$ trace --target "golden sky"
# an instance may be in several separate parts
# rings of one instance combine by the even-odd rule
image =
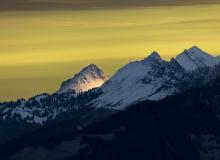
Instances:
[[[171,5],[118,8],[74,10],[28,10],[18,11],[14,10],[6,11],[0,11],[0,61],[0,101],[15,99],[19,97],[26,97],[43,92],[53,92],[57,90],[61,82],[70,77],[77,72],[83,67],[91,63],[97,64],[106,72],[111,75],[120,67],[130,61],[146,57],[152,50],[157,50],[163,58],[168,59],[185,49],[195,45],[216,56],[220,51],[219,43],[220,37],[220,4],[199,4],[197,5]]]

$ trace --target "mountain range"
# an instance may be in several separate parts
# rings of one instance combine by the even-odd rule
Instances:
[[[35,96],[27,100],[21,99],[14,102],[8,102],[0,103],[0,119],[4,120],[23,121],[30,123],[37,123],[42,125],[46,122],[67,111],[80,108],[84,105],[88,105],[96,108],[107,108],[115,110],[121,110],[125,109],[130,105],[146,100],[152,100],[157,101],[188,89],[192,87],[198,87],[217,77],[214,69],[220,60],[219,58],[208,54],[197,47],[192,47],[176,56],[176,58],[172,58],[169,62],[162,59],[158,53],[154,51],[146,58],[142,60],[129,63],[117,71],[111,78],[95,65],[91,64],[83,69],[77,74],[62,83],[60,89],[55,93],[51,95],[47,94],[43,94]],[[83,94],[90,94],[97,95],[88,99],[87,97],[82,100],[79,100]]]
[[[178,95],[183,95],[188,92],[193,93],[201,88],[207,87],[209,85],[213,86],[208,90],[211,94],[214,89],[213,85],[218,86],[217,80],[220,78],[220,58],[210,55],[196,46],[185,50],[169,61],[163,60],[156,51],[152,52],[149,56],[142,60],[129,63],[119,69],[111,78],[106,74],[95,64],[91,64],[84,68],[78,73],[71,78],[63,82],[57,92],[50,94],[45,93],[32,97],[27,100],[22,98],[15,101],[0,103],[0,135],[3,139],[0,139],[0,151],[2,151],[2,156],[8,156],[25,147],[35,144],[47,143],[48,139],[52,139],[66,135],[84,132],[84,129],[91,125],[92,127],[94,123],[106,123],[111,126],[110,122],[104,121],[121,114],[126,115],[128,109],[129,115],[135,106],[141,105],[141,108],[152,106],[156,106],[161,103],[165,103],[167,99],[174,99],[177,106]],[[119,132],[123,131],[123,125],[115,130]],[[218,110],[215,106],[216,117],[218,117]],[[147,116],[152,117],[149,113],[144,112]],[[185,104],[182,99],[178,103]],[[90,159],[96,159],[94,154]],[[107,139],[111,139],[112,136],[107,136]],[[93,143],[87,142],[88,145],[94,144]],[[75,158],[80,159],[79,154]],[[37,136],[32,138],[30,135]],[[204,89],[201,92],[205,94]],[[201,102],[206,104],[205,100]],[[216,105],[213,101],[213,105]],[[146,121],[150,121],[148,118]],[[193,102],[188,103],[193,104]],[[88,138],[93,139],[93,137]]]

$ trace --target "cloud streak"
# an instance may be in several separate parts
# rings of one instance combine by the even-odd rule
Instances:
[[[215,4],[220,3],[219,0],[166,0],[0,0],[0,11],[11,10],[61,10],[78,9],[76,10],[87,9],[93,9],[116,8],[124,8],[137,7],[156,6],[160,6],[181,5],[186,5],[207,4]]]

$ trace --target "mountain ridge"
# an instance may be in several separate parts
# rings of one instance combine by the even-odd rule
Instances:
[[[181,84],[178,83],[182,81],[185,85],[189,85],[188,87],[193,87],[188,84],[192,80],[186,76],[192,74],[197,74],[197,69],[208,67],[214,67],[219,63],[219,59],[215,58],[216,57],[210,55],[195,46],[177,55],[176,58],[172,58],[169,62],[162,59],[158,53],[154,51],[146,58],[142,60],[129,63],[120,69],[112,77],[108,82],[104,83],[102,87],[100,87],[103,93],[97,99],[92,102],[94,106],[99,107],[107,106],[114,109],[124,109],[128,106],[139,101],[146,100],[154,100],[158,101],[168,96],[181,92],[182,88]],[[192,55],[186,60],[186,55]],[[190,70],[187,68],[193,66]],[[205,78],[205,73],[202,77]]]
[[[128,64],[118,70],[114,76],[107,80],[106,76],[103,71],[93,64],[87,66],[69,80],[65,81],[67,87],[64,87],[63,92],[58,92],[51,94],[42,94],[33,97],[27,100],[21,99],[14,102],[10,102],[0,103],[0,118],[3,122],[10,120],[18,122],[34,123],[44,125],[47,121],[51,121],[61,114],[69,111],[79,110],[85,106],[89,106],[93,109],[100,109],[102,108],[114,110],[123,110],[127,108],[131,105],[146,100],[158,101],[169,96],[182,92],[192,87],[200,87],[216,77],[219,74],[217,70],[219,66],[213,65],[200,65],[193,70],[186,70],[174,57],[169,61],[163,60],[155,50],[146,58],[142,60],[128,63]],[[101,78],[101,83],[94,85],[88,85],[88,88],[82,88],[86,85],[78,85],[80,86],[77,91],[72,88],[72,84],[75,84],[75,79],[79,80],[80,84],[85,81],[87,86],[87,75],[89,75],[89,80],[95,80],[92,78]],[[206,53],[195,47],[188,50],[199,50],[201,55],[202,54]]]

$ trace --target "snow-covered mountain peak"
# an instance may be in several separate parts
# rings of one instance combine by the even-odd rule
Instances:
[[[161,57],[158,52],[154,51],[146,58],[149,59],[154,59],[161,60]]]
[[[152,54],[145,59],[140,61],[132,62],[128,64],[123,67],[107,82],[101,87],[102,94],[90,104],[98,108],[103,106],[112,108],[117,109],[123,109],[127,106],[133,103],[143,100],[147,99],[152,100],[159,100],[176,91],[168,85],[170,77],[173,73],[171,73],[172,68],[169,66],[169,62],[162,60],[157,52],[153,52]]]
[[[192,71],[198,68],[205,67],[211,67],[219,63],[219,60],[213,56],[205,52],[196,46],[193,47],[185,50],[180,54],[176,56],[176,60],[184,69],[188,71]]]
[[[98,66],[94,64],[91,64],[87,66],[80,71],[79,74],[91,73],[92,72],[98,74],[103,71],[98,67]]]
[[[200,52],[205,53],[204,51],[197,46],[194,46],[190,48],[187,50],[193,53],[202,53]],[[207,53],[206,52],[206,54],[207,54]]]
[[[148,57],[143,60],[145,62],[158,61],[159,62],[163,61],[161,57],[158,52],[154,51],[148,56]]]
[[[76,92],[77,93],[84,92],[94,88],[100,87],[103,83],[109,79],[109,76],[105,74],[102,70],[95,65],[93,64],[91,64],[81,70],[78,74],[76,74],[71,78],[66,81],[64,81],[61,85],[60,89],[59,89],[58,93],[62,93],[68,91],[68,90],[72,90]]]

